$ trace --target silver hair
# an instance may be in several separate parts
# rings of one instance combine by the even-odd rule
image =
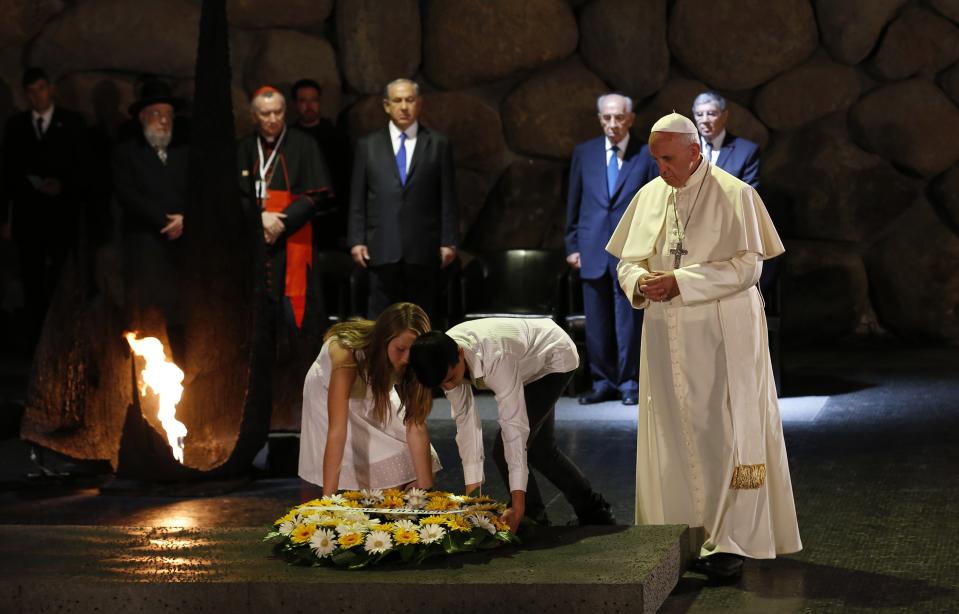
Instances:
[[[284,95],[278,91],[270,89],[268,89],[254,96],[250,104],[251,113],[256,114],[257,110],[257,101],[261,100],[271,100],[275,97],[279,98],[283,105],[283,109],[286,110],[286,100]]]
[[[695,107],[701,104],[714,103],[719,107],[720,112],[726,111],[726,101],[724,97],[717,92],[710,90],[701,93],[695,97],[691,110],[695,113]]]
[[[610,96],[619,96],[626,100],[626,112],[630,114],[633,110],[633,102],[630,97],[620,92],[608,92],[601,95],[597,98],[597,109],[599,113],[602,113],[602,105],[604,99]]]
[[[407,83],[411,85],[416,96],[420,96],[420,88],[418,82],[405,78],[399,78],[390,82],[384,87],[382,95],[383,99],[385,100],[389,99],[389,89],[395,85],[403,83]]]

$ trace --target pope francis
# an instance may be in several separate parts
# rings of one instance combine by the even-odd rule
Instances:
[[[756,286],[764,261],[784,252],[783,245],[756,190],[703,158],[695,124],[675,112],[660,119],[653,127],[648,145],[661,175],[638,191],[606,246],[607,251],[621,259],[617,271],[621,287],[636,308],[646,308],[640,359],[640,404],[637,455],[636,520],[637,524],[684,524],[705,529],[706,539],[695,567],[713,577],[736,578],[741,573],[743,557],[768,558],[802,549],[769,353],[763,302]]]

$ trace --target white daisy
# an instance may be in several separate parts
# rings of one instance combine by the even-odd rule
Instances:
[[[335,505],[340,506],[348,501],[342,495],[338,494],[334,494],[325,498],[331,505]]]
[[[445,535],[446,531],[444,527],[437,524],[429,524],[421,526],[419,533],[421,542],[425,544],[433,543],[439,541]]]
[[[485,530],[492,534],[496,535],[496,528],[489,519],[484,516],[476,515],[468,515],[467,520],[474,526]]]
[[[289,536],[297,525],[294,521],[290,520],[286,520],[280,525],[278,530],[281,534],[285,536]]]
[[[401,529],[405,531],[415,531],[419,529],[418,524],[408,519],[404,519],[396,522],[393,526],[397,529]]]
[[[309,540],[310,546],[314,552],[320,559],[329,556],[335,550],[336,546],[334,540],[336,535],[328,529],[318,529]]]
[[[381,489],[364,489],[360,491],[362,495],[361,503],[366,507],[374,507],[382,501],[384,497]]]
[[[371,554],[379,554],[387,551],[392,548],[393,543],[390,534],[384,531],[372,531],[367,535],[364,546],[364,549]]]

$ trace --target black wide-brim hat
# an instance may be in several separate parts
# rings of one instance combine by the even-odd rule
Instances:
[[[136,117],[142,109],[153,104],[165,103],[172,105],[175,111],[179,110],[184,104],[184,100],[173,96],[171,86],[162,80],[150,80],[143,84],[140,94],[140,99],[136,101],[129,106],[128,111],[131,117]]]

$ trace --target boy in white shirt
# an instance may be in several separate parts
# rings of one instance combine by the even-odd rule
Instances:
[[[467,494],[479,487],[484,481],[483,463],[484,459],[481,421],[474,402],[472,386],[493,391],[497,400],[500,436],[495,439],[493,453],[495,462],[511,493],[510,526],[515,533],[523,514],[542,524],[548,523],[542,498],[533,475],[529,473],[527,461],[558,487],[573,507],[581,524],[616,524],[608,505],[602,496],[594,491],[580,469],[557,448],[554,434],[556,402],[567,386],[579,362],[576,347],[568,335],[550,319],[485,318],[462,323],[445,332],[432,331],[417,338],[410,350],[410,366],[423,386],[443,388],[450,403],[457,430],[456,439],[462,461]]]

